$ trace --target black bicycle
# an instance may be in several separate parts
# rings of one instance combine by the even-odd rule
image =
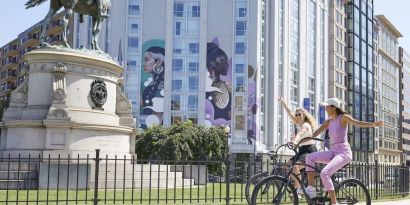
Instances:
[[[288,144],[284,144],[280,146],[274,151],[270,151],[266,153],[270,158],[272,162],[272,170],[270,173],[267,171],[262,172],[254,175],[250,177],[245,186],[245,196],[248,203],[249,205],[251,202],[251,196],[253,189],[255,186],[257,184],[264,178],[270,175],[280,175],[284,175],[283,167],[280,166],[277,160],[278,152],[279,149],[287,145]]]
[[[301,179],[299,179],[297,175],[293,173],[290,167],[287,172],[286,176],[274,175],[268,176],[262,179],[254,188],[251,198],[250,204],[254,205],[259,204],[284,204],[282,203],[299,204],[299,198],[293,184],[290,175],[296,176],[294,178],[300,183],[306,202],[311,205],[325,204],[329,202],[328,193],[323,189],[323,185],[319,177],[315,178],[315,186],[317,189],[316,197],[310,198],[305,189],[304,185],[307,185],[307,177],[303,170],[301,173]],[[366,186],[359,180],[352,178],[345,179],[339,182],[333,174],[332,181],[334,185],[338,203],[341,204],[354,204],[361,203],[369,205],[371,204],[371,200],[369,192]],[[291,167],[295,165],[308,166],[314,169],[318,177],[321,172],[321,168],[310,166],[304,163],[292,162]],[[322,139],[316,138],[308,137],[301,140],[299,144],[289,148],[293,150],[297,155],[297,148],[301,142],[311,139],[322,141]]]

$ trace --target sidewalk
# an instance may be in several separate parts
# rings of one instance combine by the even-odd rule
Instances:
[[[372,202],[372,205],[374,204],[375,205],[389,205],[393,204],[396,205],[409,205],[410,203],[410,199],[407,199],[403,200],[398,200],[390,201],[376,202]]]

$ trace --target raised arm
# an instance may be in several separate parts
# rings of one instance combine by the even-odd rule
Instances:
[[[312,137],[316,137],[321,133],[327,129],[329,127],[330,119],[327,120],[315,131],[314,132],[312,135]]]
[[[296,118],[290,109],[284,101],[285,100],[281,97],[278,98],[279,103],[283,106],[289,117],[291,118],[292,122],[296,124],[297,123]]]
[[[367,128],[381,126],[385,123],[382,121],[372,122],[368,122],[357,120],[352,117],[349,115],[343,115],[342,120],[343,125],[346,125],[348,123],[355,126],[363,128]]]

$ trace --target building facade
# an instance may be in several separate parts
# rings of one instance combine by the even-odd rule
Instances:
[[[289,119],[277,101],[278,96],[283,96],[293,109],[304,107],[319,118],[319,102],[327,99],[328,54],[324,51],[328,50],[328,2],[323,0],[316,1],[284,0],[277,1],[257,0],[210,0],[206,1],[194,0],[129,0],[127,1],[112,1],[112,8],[108,22],[104,27],[107,36],[101,47],[106,49],[111,56],[124,64],[125,90],[133,105],[133,112],[141,129],[154,124],[170,125],[177,122],[189,120],[202,125],[213,126],[230,126],[230,137],[229,141],[232,152],[252,152],[272,149],[278,144],[286,142],[294,128]],[[85,39],[87,33],[78,28],[76,35],[78,39]],[[315,79],[322,79],[318,83]]]
[[[18,35],[18,37],[0,48],[1,57],[0,58],[1,61],[0,68],[1,77],[0,82],[1,87],[0,92],[0,98],[3,102],[7,104],[9,100],[12,89],[13,90],[23,82],[25,78],[25,74],[26,66],[22,58],[24,54],[36,48],[39,44],[39,38],[41,26],[41,22],[39,22]],[[48,42],[52,45],[59,45],[62,41],[62,20],[64,16],[64,13],[60,13],[53,17],[47,32],[48,38]],[[72,45],[73,37],[70,31],[67,39],[69,44]],[[74,28],[70,25],[69,30],[71,30]]]
[[[379,128],[379,133],[378,160],[381,162],[393,164],[400,164],[402,156],[401,143],[401,128],[399,128],[400,120],[399,110],[400,100],[400,81],[401,65],[399,61],[399,53],[398,38],[403,36],[386,17],[382,15],[376,15],[378,42],[378,65],[376,78],[378,85],[378,111],[379,119],[385,122],[384,126]]]
[[[342,0],[331,0],[329,4],[329,70],[329,86],[328,91],[329,97],[335,97],[345,102],[346,102],[346,93],[347,89],[346,74],[346,47],[347,47],[345,39],[346,39],[347,24],[346,23],[346,3]]]
[[[346,98],[347,110],[351,116],[358,120],[367,121],[374,121],[374,103],[375,99],[374,92],[374,66],[373,51],[374,47],[373,42],[373,0],[352,0],[347,2],[347,47],[346,51],[347,63],[346,67],[347,79],[347,94]],[[373,157],[375,134],[374,128],[366,128],[350,127],[348,135],[353,152],[353,160],[358,161],[372,161]]]
[[[401,74],[400,93],[401,98],[400,109],[400,116],[401,126],[402,140],[403,159],[402,163],[404,163],[408,166],[410,166],[410,91],[407,89],[403,89],[410,87],[410,55],[405,49],[401,47],[399,53],[401,66],[402,66]]]

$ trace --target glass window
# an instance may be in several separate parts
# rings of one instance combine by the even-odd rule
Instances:
[[[197,95],[189,95],[188,98],[188,111],[196,112],[198,109],[197,110],[198,106],[198,99]]]
[[[175,35],[181,35],[181,27],[183,23],[181,22],[176,22],[175,25]]]
[[[184,4],[182,3],[174,3],[174,16],[179,17],[183,17],[184,15],[183,16],[184,12]]]
[[[171,106],[172,110],[179,111],[181,107],[181,96],[179,95],[172,95]]]
[[[189,62],[188,65],[189,72],[197,73],[199,68],[199,63],[197,62]]]
[[[235,43],[235,54],[245,54],[246,49],[245,47],[245,43],[243,42],[239,42]]]
[[[200,17],[200,6],[196,5],[197,6],[192,6],[192,17]]]
[[[236,115],[235,118],[235,129],[238,130],[244,130],[245,126],[245,116],[243,115]]]
[[[132,34],[138,33],[138,31],[139,25],[136,23],[131,23],[129,26],[129,33],[134,33]]]
[[[192,54],[198,54],[199,52],[199,43],[189,43],[189,53]]]
[[[192,91],[197,91],[198,89],[198,77],[196,76],[189,76],[189,91],[194,92]]]
[[[235,96],[235,110],[238,111],[242,111],[244,107],[243,105],[244,103],[244,97],[242,96]]]
[[[235,64],[235,73],[239,74],[243,74],[244,72],[244,64]]]
[[[138,48],[138,37],[128,37],[128,48]]]
[[[236,92],[245,92],[245,81],[244,77],[240,76],[239,76],[237,77],[236,78],[236,85],[235,83]]]
[[[173,59],[173,72],[182,72],[183,70],[183,60],[181,59]]]
[[[238,8],[238,17],[246,17],[247,12],[247,8]]]
[[[175,79],[173,80],[172,81],[172,91],[182,91],[183,83],[183,81],[179,79]]]
[[[129,5],[128,8],[128,14],[131,15],[139,15],[140,11],[139,5]]]
[[[246,27],[246,22],[244,21],[236,21],[236,36],[243,36],[245,35]]]
[[[178,115],[172,114],[172,120],[171,118],[172,124],[181,123],[182,121],[182,116]]]

